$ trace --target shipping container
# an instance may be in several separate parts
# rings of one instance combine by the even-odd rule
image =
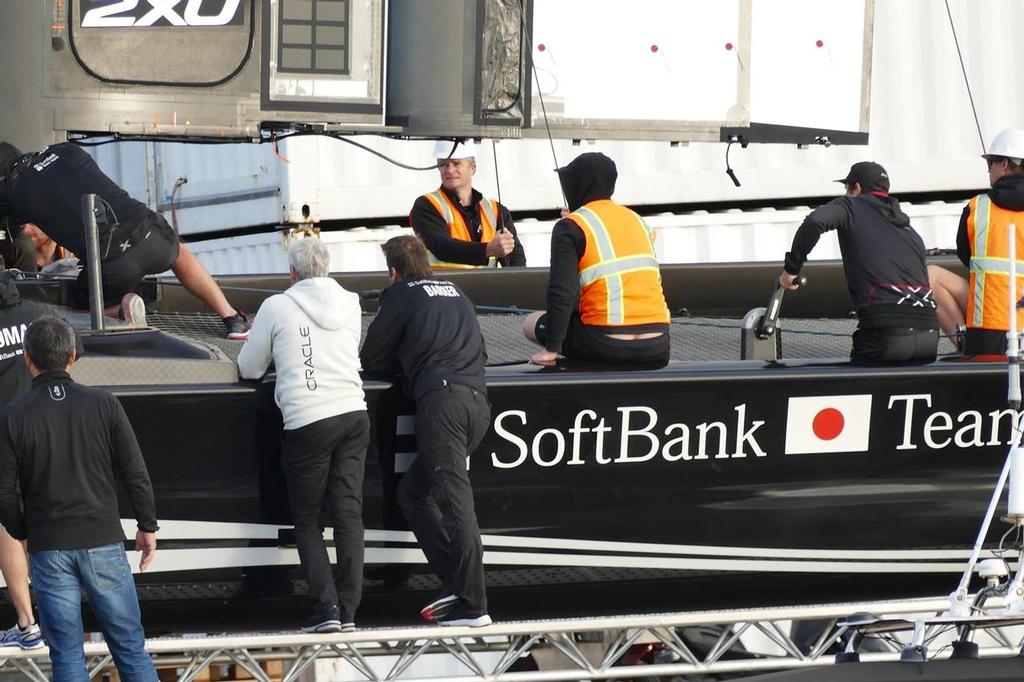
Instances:
[[[826,197],[842,189],[834,183],[854,161],[869,159],[883,163],[891,173],[893,194],[976,190],[988,185],[979,133],[987,140],[1004,127],[1024,126],[1024,67],[990,46],[1015,44],[1018,28],[1024,24],[1024,3],[1008,0],[952,0],[949,4],[979,117],[975,124],[945,3],[932,0],[875,3],[868,146],[796,147],[792,145],[733,145],[729,160],[743,186],[735,187],[725,172],[726,144],[706,143],[673,146],[664,142],[583,141],[555,140],[554,149],[544,140],[484,141],[479,150],[476,187],[492,197],[498,194],[514,213],[553,209],[563,203],[553,169],[583,151],[600,150],[614,158],[620,171],[616,199],[634,207],[693,205]],[[137,197],[174,220],[185,235],[330,221],[391,220],[401,224],[415,198],[439,184],[435,171],[407,171],[347,143],[326,138],[300,137],[272,145],[194,145],[134,142],[92,148],[103,168]],[[431,143],[358,136],[352,140],[413,166],[431,163]],[[820,58],[830,60],[830,35],[836,27],[823,24]],[[825,84],[809,80],[793,84],[804,91],[823,89]],[[534,45],[538,65],[557,57],[552,48],[543,54]]]
[[[734,209],[720,212],[699,211],[648,215],[645,219],[656,232],[656,248],[660,263],[693,263],[775,261],[781,262],[795,231],[811,208],[806,206],[783,210],[769,208],[743,211]],[[290,240],[313,232],[313,228],[292,228],[255,234],[198,241],[188,244],[211,273],[220,275],[288,272],[287,249]],[[319,238],[329,246],[332,272],[374,271],[386,269],[380,245],[393,236],[411,233],[411,229],[398,225],[319,232]],[[903,208],[929,248],[953,249],[962,203],[931,202],[922,204],[903,204]],[[528,266],[545,267],[549,264],[550,235],[554,222],[529,219],[517,222],[517,231],[523,243]],[[836,233],[825,233],[811,254],[811,260],[840,258]]]

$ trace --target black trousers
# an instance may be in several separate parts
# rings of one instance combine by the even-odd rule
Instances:
[[[336,604],[340,607],[342,623],[353,622],[362,591],[364,548],[364,530],[362,518],[362,490],[369,433],[369,420],[365,410],[327,418],[299,428],[282,432],[282,467],[286,477],[299,557],[308,579],[310,595],[317,600],[319,610]],[[334,530],[334,539],[337,555],[337,574],[333,578],[319,514],[323,503],[327,506],[329,520]]]
[[[432,391],[418,401],[416,423],[418,456],[397,487],[399,504],[433,570],[441,580],[445,593],[455,594],[471,610],[486,612],[487,607],[480,533],[475,511],[473,494],[467,470],[467,457],[479,444],[490,426],[490,404],[485,394],[467,386],[449,383],[445,387]]]
[[[659,336],[646,339],[625,340],[612,338],[608,333],[615,333],[615,328],[601,328],[583,324],[578,314],[572,313],[562,345],[562,354],[569,359],[614,363],[667,363],[670,359],[670,335],[667,331]],[[535,328],[535,335],[542,345],[546,344],[547,330],[547,313],[538,318]]]
[[[938,329],[898,328],[858,328],[853,335],[853,345],[850,359],[886,363],[922,363],[935,361],[937,355]]]

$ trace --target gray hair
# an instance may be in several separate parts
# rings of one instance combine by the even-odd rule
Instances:
[[[317,238],[303,238],[292,242],[289,248],[288,256],[290,267],[296,271],[298,280],[329,276],[330,254],[326,245]]]
[[[43,372],[64,370],[68,365],[76,348],[75,331],[67,322],[54,316],[47,316],[37,320],[28,327],[23,338],[23,349],[36,367]]]

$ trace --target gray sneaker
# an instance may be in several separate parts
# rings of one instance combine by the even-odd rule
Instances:
[[[0,636],[0,647],[4,647],[17,646],[23,649],[34,649],[45,645],[39,625],[34,623],[23,629],[17,624],[3,632]]]

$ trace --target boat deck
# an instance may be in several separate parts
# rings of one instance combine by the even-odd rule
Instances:
[[[740,359],[741,320],[733,318],[712,318],[680,317],[673,319],[671,327],[671,359],[677,361],[727,361]],[[856,326],[855,319],[786,319],[781,321],[784,357],[812,359],[849,357],[851,345],[851,335]],[[489,314],[478,316],[487,344],[490,365],[498,365],[525,362],[538,348],[523,337],[521,330],[523,315],[507,314]],[[234,360],[242,344],[224,339],[220,321],[213,315],[198,313],[152,313],[147,317],[151,326],[166,332],[216,346]],[[366,314],[363,318],[363,336],[373,317]],[[953,350],[947,344],[943,351]]]

